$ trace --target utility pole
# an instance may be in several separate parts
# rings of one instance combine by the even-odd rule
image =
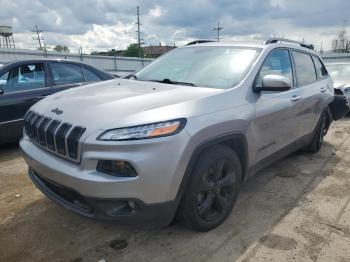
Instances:
[[[81,46],[78,51],[80,58],[81,61],[83,61],[83,49]]]
[[[136,33],[137,31],[138,47],[141,48],[141,37],[140,24],[141,26],[140,19],[139,6],[137,6],[137,29]]]
[[[141,48],[142,43],[143,45],[142,41],[143,39],[141,37],[141,33],[142,33],[140,29],[141,24],[140,21],[140,17],[139,6],[137,6],[137,32],[136,30],[137,34],[137,42],[139,49],[139,57],[142,58],[144,57],[142,55]],[[143,58],[142,60],[142,65],[144,65],[144,63]]]
[[[217,31],[217,41],[220,41],[220,31],[224,29],[223,27],[220,27],[219,20],[216,28],[213,28],[214,31]]]
[[[43,31],[38,29],[38,27],[39,26],[35,25],[35,29],[32,31],[35,32],[37,34],[37,38],[33,38],[36,40],[38,40],[39,44],[40,51],[42,48],[41,40],[40,36],[40,33],[44,32]]]
[[[45,57],[47,58],[47,53],[46,42],[44,45],[44,49],[43,49]]]

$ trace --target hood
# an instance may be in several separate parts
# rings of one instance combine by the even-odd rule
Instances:
[[[342,77],[340,78],[333,78],[334,84],[334,88],[336,88],[341,89],[346,87],[350,87],[350,77]]]
[[[34,111],[49,117],[76,125],[80,125],[87,128],[92,127],[96,130],[99,129],[107,129],[167,120],[183,117],[189,117],[191,113],[191,107],[188,103],[204,97],[225,91],[220,89],[165,84],[153,82],[118,79],[78,87],[54,94],[42,100],[32,107]],[[57,115],[57,111],[63,112]]]

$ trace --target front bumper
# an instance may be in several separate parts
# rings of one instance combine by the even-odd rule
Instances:
[[[20,143],[24,158],[29,166],[44,178],[66,187],[72,189],[84,197],[102,199],[137,199],[146,204],[157,204],[175,200],[179,188],[190,157],[190,152],[187,148],[189,135],[183,131],[176,135],[162,138],[142,141],[127,141],[111,143],[107,142],[101,142],[94,140],[84,142],[82,146],[81,161],[79,164],[67,161],[49,152],[33,143],[25,134]],[[99,160],[122,160],[130,162],[136,170],[138,175],[137,177],[117,177],[108,175],[97,171],[96,168]]]
[[[74,190],[44,178],[30,167],[28,173],[34,184],[50,199],[68,209],[83,216],[96,219],[117,221],[120,223],[128,224],[132,223],[151,222],[160,225],[166,225],[170,223],[174,216],[176,208],[176,201],[171,201],[160,204],[152,204],[148,205],[139,200],[133,199],[103,199],[84,197]]]

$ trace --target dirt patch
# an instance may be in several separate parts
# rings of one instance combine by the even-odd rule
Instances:
[[[287,170],[289,171],[282,172],[278,172],[276,175],[276,176],[286,178],[292,178],[298,176],[298,171],[292,170]]]
[[[326,237],[320,234],[313,231],[309,230],[311,228],[306,222],[304,225],[295,229],[295,231],[303,237],[306,241],[304,245],[306,251],[306,255],[313,261],[317,261],[318,256],[324,244],[326,244],[330,241]]]
[[[115,239],[113,240],[109,243],[109,247],[113,249],[120,250],[124,249],[128,246],[128,242],[124,239]]]
[[[327,187],[319,189],[318,192],[323,195],[326,196],[338,198],[342,198],[350,196],[350,186],[349,182],[345,182],[345,185],[333,184],[327,186]]]
[[[270,234],[265,236],[260,239],[260,243],[265,246],[273,249],[286,250],[291,250],[295,248],[297,244],[296,240],[292,238],[282,236],[275,234]]]

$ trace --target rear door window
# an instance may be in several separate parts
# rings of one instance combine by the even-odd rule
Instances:
[[[97,81],[101,81],[101,78],[93,72],[90,70],[84,67],[83,68],[84,75],[85,77],[85,81],[88,82]]]
[[[36,89],[45,87],[44,67],[42,63],[31,64],[21,65],[9,70],[9,71],[0,76],[0,84],[5,93],[8,93],[29,90]]]
[[[313,83],[317,80],[315,69],[312,59],[310,54],[305,53],[296,51],[292,51],[293,56],[295,64],[296,75],[297,81],[298,86],[301,86]]]
[[[84,82],[84,79],[81,67],[80,65],[71,64],[67,63],[50,63],[50,67],[52,72],[54,83],[54,85],[61,85],[77,83]]]

